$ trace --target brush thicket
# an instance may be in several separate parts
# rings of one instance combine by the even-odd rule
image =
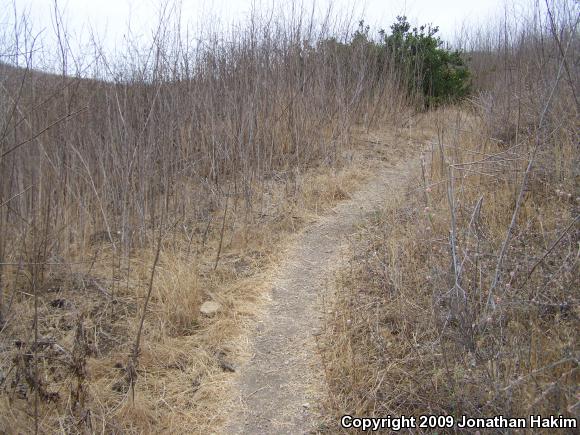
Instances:
[[[578,52],[576,5],[562,2],[557,10],[550,2],[549,10],[541,9],[518,34],[507,23],[501,39],[476,40],[470,54],[477,94],[459,107],[444,108],[426,115],[422,122],[432,126],[430,141],[424,142],[423,169],[405,193],[391,200],[382,212],[369,221],[356,244],[350,266],[340,276],[338,298],[323,341],[332,395],[328,405],[336,414],[369,415],[447,414],[480,417],[503,415],[526,418],[530,414],[580,417],[577,386],[580,379],[578,332],[580,325],[578,278],[579,207],[578,182],[578,104],[575,96]]]

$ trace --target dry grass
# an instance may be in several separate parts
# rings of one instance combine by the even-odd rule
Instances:
[[[520,142],[507,145],[490,137],[487,114],[478,108],[465,107],[430,113],[431,125],[438,126],[429,142],[425,142],[425,175],[418,174],[408,190],[396,196],[368,222],[355,241],[349,266],[340,274],[336,303],[327,319],[327,329],[321,342],[331,392],[328,402],[333,432],[340,415],[378,416],[393,415],[446,414],[479,417],[505,415],[523,417],[533,414],[579,417],[578,386],[580,379],[578,331],[580,327],[578,283],[578,244],[577,143],[568,127],[553,131],[530,178],[501,268],[499,283],[491,294],[499,253],[509,227],[535,136],[520,133]],[[450,241],[454,233],[456,266]]]
[[[130,261],[118,268],[119,277],[111,277],[107,263],[113,257],[110,241],[99,241],[94,248],[94,264],[89,273],[67,269],[53,276],[39,298],[38,322],[41,335],[36,356],[42,363],[41,385],[33,384],[31,360],[27,359],[31,346],[30,323],[9,321],[3,331],[5,345],[2,350],[4,392],[0,416],[0,425],[14,432],[25,432],[34,426],[34,415],[31,411],[36,389],[46,394],[40,405],[40,431],[75,431],[144,433],[153,432],[210,432],[222,419],[216,413],[231,396],[227,389],[231,372],[238,363],[231,355],[243,355],[247,327],[262,304],[268,285],[270,272],[289,236],[348,195],[364,178],[363,160],[343,168],[316,168],[295,177],[293,183],[272,180],[264,194],[269,198],[260,214],[260,227],[245,228],[240,216],[231,215],[226,221],[223,246],[218,267],[214,272],[215,256],[221,232],[219,226],[191,242],[187,231],[174,229],[164,237],[151,300],[145,322],[134,396],[127,378],[128,351],[135,336],[139,309],[146,292],[153,254],[150,248],[132,252]],[[22,291],[15,299],[10,314],[16,318],[29,319],[34,317],[33,296]],[[198,311],[204,300],[216,300],[222,307],[216,315],[207,318]],[[221,213],[216,211],[215,221],[219,220]]]
[[[333,418],[330,427],[334,432],[339,416],[346,414],[365,416],[440,414],[474,417],[552,415],[579,418],[580,346],[577,339],[580,323],[579,265],[578,110],[576,88],[578,45],[577,34],[577,6],[570,2],[547,3],[528,17],[517,17],[504,25],[498,42],[496,28],[473,43],[471,63],[474,75],[475,96],[461,107],[445,108],[428,115],[432,129],[430,139],[419,138],[424,148],[424,167],[406,191],[396,195],[366,225],[353,243],[350,265],[339,276],[336,303],[328,317],[326,333],[321,341],[330,391],[328,409]]]
[[[167,7],[149,47],[131,46],[118,66],[94,43],[92,58],[69,52],[61,17],[54,16],[60,48],[52,60],[25,17],[0,32],[0,53],[14,65],[0,64],[0,335],[0,426],[14,433],[33,432],[204,432],[221,422],[215,408],[228,398],[227,380],[244,348],[246,327],[261,305],[270,274],[288,237],[350,193],[365,176],[369,151],[380,155],[378,147],[350,147],[353,135],[377,146],[372,124],[355,128],[362,120],[402,129],[399,146],[418,143],[426,147],[425,175],[373,219],[363,232],[341,286],[325,338],[325,357],[333,412],[367,414],[442,412],[488,415],[507,410],[514,415],[536,412],[578,415],[578,263],[578,105],[575,89],[577,41],[564,5],[550,27],[532,20],[525,33],[472,53],[477,94],[468,105],[413,118],[406,113],[406,93],[388,55],[381,66],[360,45],[349,45],[353,21],[309,23],[303,10],[290,17],[251,16],[247,24],[225,35],[202,31],[199,40],[182,40],[177,10]],[[221,310],[211,318],[200,315],[199,306],[210,299],[221,303]],[[63,75],[55,76],[34,70],[43,61]]]
[[[244,342],[245,327],[262,302],[262,293],[287,238],[350,193],[365,176],[365,153],[350,146],[351,128],[372,112],[372,122],[397,121],[407,98],[397,70],[384,55],[379,65],[363,46],[351,45],[355,20],[327,15],[317,23],[304,9],[254,12],[246,21],[226,32],[215,31],[211,22],[191,33],[183,31],[178,2],[165,2],[151,40],[132,40],[113,58],[94,40],[80,52],[72,51],[63,15],[55,2],[53,35],[33,29],[27,15],[9,14],[10,25],[0,29],[0,415],[0,426],[16,433],[147,432],[200,432],[219,423],[214,407],[227,398],[226,381]],[[209,300],[218,301],[222,309],[212,317],[200,316],[200,305]]]

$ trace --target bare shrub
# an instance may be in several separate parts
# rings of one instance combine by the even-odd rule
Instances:
[[[531,19],[522,18],[519,33],[507,24],[497,46],[497,34],[490,34],[488,40],[478,40],[471,51],[471,65],[480,94],[465,105],[428,114],[427,122],[435,126],[430,143],[426,143],[423,176],[418,176],[407,194],[390,204],[382,214],[368,223],[348,268],[340,278],[341,289],[324,344],[332,395],[328,403],[336,414],[377,415],[443,414],[488,417],[502,414],[517,417],[539,414],[578,418],[579,351],[577,333],[580,326],[578,282],[578,108],[575,97],[578,72],[572,61],[578,57],[577,4],[561,2],[536,10]]]
[[[83,53],[72,52],[61,12],[55,7],[56,48],[52,52],[24,15],[0,34],[0,317],[2,341],[0,352],[1,397],[0,426],[23,432],[108,432],[193,431],[215,422],[209,408],[217,401],[229,345],[258,298],[257,275],[273,254],[275,244],[306,221],[307,215],[349,195],[343,188],[356,179],[343,166],[342,156],[349,145],[349,132],[354,123],[364,121],[367,127],[386,120],[397,120],[407,101],[396,70],[369,58],[363,47],[351,45],[353,19],[314,21],[301,9],[291,15],[256,13],[228,32],[200,29],[198,38],[184,38],[177,9],[169,4],[163,11],[149,45],[132,40],[118,57],[109,56],[96,42]],[[212,319],[199,315],[199,305],[207,299],[217,299],[225,308]],[[318,167],[333,171],[333,175],[310,178]],[[318,185],[303,191],[307,179]],[[380,66],[387,74],[370,74]]]

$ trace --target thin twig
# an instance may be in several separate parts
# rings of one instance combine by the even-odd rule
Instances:
[[[21,142],[4,152],[0,157],[3,158],[20,147],[32,141],[53,127],[88,109],[88,106],[86,106],[72,113],[70,113],[62,117],[55,121],[27,139]]]
[[[219,244],[213,269],[216,270],[217,268],[220,257],[223,241],[223,239],[225,228],[226,219],[228,207],[228,202],[230,189],[228,187],[228,193],[226,196],[226,200],[225,204],[221,230]]]
[[[523,177],[515,207],[510,224],[507,230],[498,258],[492,284],[489,290],[486,310],[490,308],[495,311],[495,303],[493,299],[494,292],[500,280],[500,275],[504,257],[506,253],[516,221],[527,187],[528,178],[532,170],[536,155],[541,145],[539,134],[543,126],[546,114],[550,105],[556,89],[559,83],[563,66],[564,55],[559,67],[557,75],[547,100],[540,117],[538,125],[538,130],[536,134],[536,143],[529,159],[527,167]],[[566,48],[566,54],[570,46],[571,37]],[[577,19],[574,29],[578,22]]]
[[[7,204],[14,199],[22,195],[28,191],[33,185],[31,185],[27,187],[27,188],[20,192],[14,195],[1,204],[0,203],[0,207],[2,207]]]
[[[577,215],[576,217],[566,228],[560,235],[552,244],[548,250],[544,254],[532,267],[529,272],[524,283],[528,281],[532,274],[534,272],[538,265],[540,265],[559,243],[564,237],[567,233],[580,218],[580,215]]]

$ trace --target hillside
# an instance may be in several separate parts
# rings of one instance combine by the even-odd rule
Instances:
[[[0,433],[340,433],[343,414],[363,417],[440,415],[473,417],[551,415],[578,419],[579,344],[578,237],[580,209],[578,135],[578,5],[566,1],[542,5],[530,13],[504,17],[503,28],[464,34],[463,45],[451,50],[432,25],[414,27],[402,16],[388,28],[375,31],[363,21],[327,17],[320,22],[299,9],[290,16],[257,12],[227,33],[207,30],[187,39],[181,35],[179,17],[162,16],[148,47],[133,41],[114,59],[95,43],[80,56],[60,32],[55,53],[33,38],[25,16],[19,26],[0,30],[0,102]]]

